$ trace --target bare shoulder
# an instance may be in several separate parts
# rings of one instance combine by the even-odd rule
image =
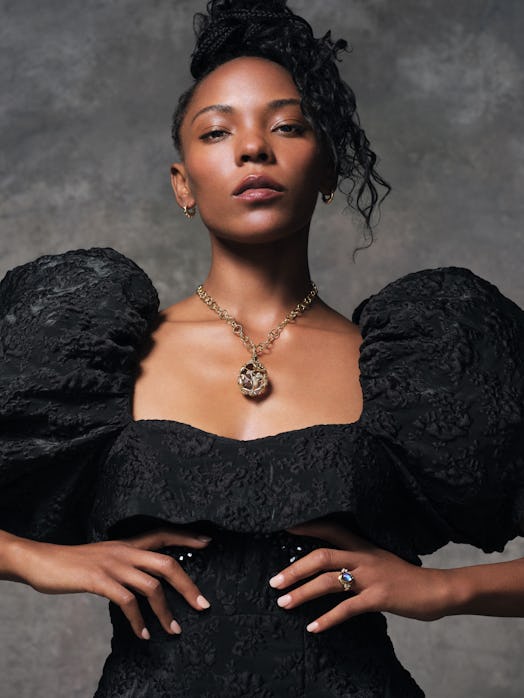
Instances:
[[[309,333],[317,331],[321,334],[327,332],[340,335],[355,339],[360,337],[360,330],[358,325],[319,298],[315,304],[299,317],[298,321],[293,325],[298,329]],[[159,314],[160,324],[166,329],[173,325],[193,324],[202,327],[206,324],[210,325],[223,324],[223,320],[200,300],[195,296],[189,296],[162,309]]]
[[[192,322],[204,320],[209,318],[210,312],[208,308],[199,300],[198,305],[195,301],[197,297],[189,296],[168,306],[159,312],[163,322]]]
[[[334,333],[348,336],[353,339],[360,338],[360,331],[359,326],[341,313],[318,298],[316,321],[315,326],[319,329]]]
[[[303,314],[295,325],[298,331],[311,334],[317,333],[324,336],[327,332],[338,336],[341,341],[344,337],[354,342],[361,339],[359,326],[330,306],[318,297],[314,305]],[[188,296],[162,310],[159,315],[163,327],[166,332],[175,325],[198,325],[203,330],[203,323],[214,325],[224,323],[221,319],[195,296]]]

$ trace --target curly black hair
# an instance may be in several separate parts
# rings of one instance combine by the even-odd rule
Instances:
[[[348,42],[341,38],[334,42],[329,31],[321,38],[315,38],[310,24],[287,7],[287,0],[208,0],[206,14],[198,12],[194,15],[193,26],[196,37],[196,45],[191,57],[190,70],[195,82],[179,98],[172,120],[172,137],[175,148],[183,159],[183,150],[180,134],[181,125],[196,87],[202,79],[220,65],[239,56],[256,56],[269,59],[285,67],[290,73],[301,96],[301,109],[330,155],[338,178],[337,187],[346,197],[348,206],[359,212],[364,218],[369,247],[373,241],[372,214],[392,189],[376,170],[377,157],[360,123],[353,90],[340,76],[336,62],[341,60],[339,53],[347,50]],[[344,191],[341,184],[347,179],[349,190]],[[381,198],[377,187],[382,187],[385,191]]]

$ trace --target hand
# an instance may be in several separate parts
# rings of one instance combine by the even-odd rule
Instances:
[[[150,635],[145,625],[136,597],[127,587],[130,587],[146,597],[165,630],[170,634],[182,632],[179,624],[175,621],[166,601],[160,580],[147,572],[163,578],[179,591],[193,608],[201,610],[210,606],[197,587],[178,563],[171,556],[150,551],[173,545],[179,545],[203,549],[209,541],[202,541],[188,530],[164,527],[121,540],[113,540],[81,545],[59,545],[38,542],[22,538],[13,543],[13,568],[18,578],[40,592],[50,594],[87,592],[103,596],[119,606],[129,621],[136,635],[141,639],[149,639]]]
[[[445,615],[447,600],[446,570],[427,569],[416,566],[383,549],[376,547],[368,541],[337,524],[317,519],[286,529],[289,533],[320,538],[333,544],[335,548],[321,547],[304,556],[274,576],[270,582],[275,588],[284,589],[302,579],[312,577],[315,573],[319,573],[316,577],[284,596],[290,597],[284,608],[289,609],[326,594],[340,594],[344,599],[331,610],[308,625],[306,629],[312,632],[321,632],[356,615],[367,612],[384,611],[419,620],[435,620]],[[338,579],[342,567],[346,568],[355,576],[351,592],[344,591]],[[283,578],[275,584],[273,580],[281,574]]]

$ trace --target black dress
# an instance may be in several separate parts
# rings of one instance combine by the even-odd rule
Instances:
[[[157,526],[164,520],[211,533],[213,540],[205,549],[165,548],[161,551],[176,558],[211,602],[209,610],[196,611],[162,579],[170,607],[184,630],[180,636],[166,634],[144,597],[137,594],[152,640],[138,640],[118,605],[108,603],[114,634],[95,698],[250,697],[364,698],[424,696],[423,692],[396,659],[382,613],[365,613],[316,635],[305,631],[306,625],[345,597],[329,595],[287,611],[276,605],[280,591],[269,587],[268,578],[298,557],[327,544],[318,538],[293,535],[283,530],[311,518],[328,517],[417,565],[420,555],[432,552],[451,541],[469,543],[486,551],[501,551],[508,540],[522,534],[521,522],[524,509],[524,312],[490,283],[461,267],[429,269],[407,274],[360,303],[352,315],[363,336],[359,365],[365,406],[359,421],[347,424],[321,424],[246,441],[218,436],[179,421],[132,419],[131,398],[138,365],[158,316],[158,296],[148,276],[131,260],[111,248],[91,248],[44,256],[9,271],[0,285],[0,528],[24,537],[63,544],[81,544],[134,534]]]

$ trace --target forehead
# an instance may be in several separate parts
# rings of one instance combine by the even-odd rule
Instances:
[[[253,57],[240,57],[231,60],[219,66],[202,80],[195,90],[188,111],[189,116],[208,104],[219,102],[223,103],[254,104],[258,102],[263,103],[275,98],[301,97],[289,71],[279,64],[265,58]]]

